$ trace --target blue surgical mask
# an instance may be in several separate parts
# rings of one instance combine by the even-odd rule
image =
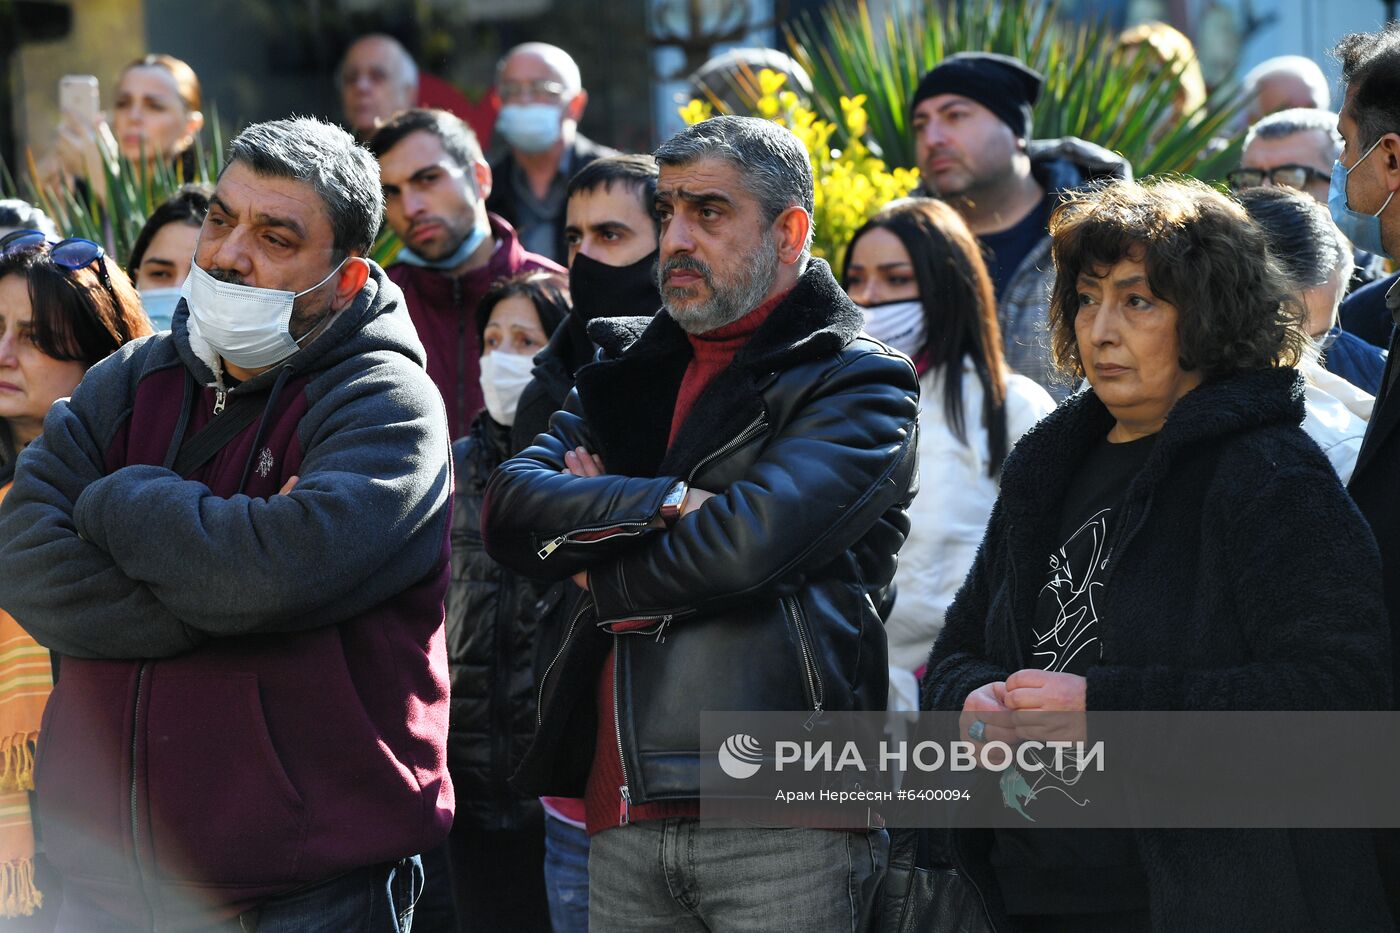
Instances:
[[[1350,208],[1347,197],[1347,180],[1350,173],[1365,161],[1379,143],[1379,138],[1351,168],[1346,168],[1339,159],[1334,163],[1329,190],[1328,203],[1330,213],[1338,227],[1351,241],[1356,248],[1368,252],[1389,256],[1382,243],[1380,216],[1395,196],[1393,191],[1375,214],[1358,212]]]
[[[449,256],[435,260],[426,259],[405,246],[397,254],[395,261],[409,265],[441,271],[449,271],[456,268],[466,261],[481,245],[490,234],[489,225],[480,225],[475,228]]]
[[[139,293],[142,307],[157,332],[170,330],[174,312],[183,292],[182,287],[168,287],[166,288],[142,289]]]
[[[562,104],[531,103],[527,104],[507,104],[502,107],[497,118],[496,128],[511,147],[525,153],[537,153],[547,151],[559,140],[561,131]]]

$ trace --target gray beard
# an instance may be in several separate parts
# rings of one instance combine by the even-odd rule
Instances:
[[[657,278],[665,307],[679,326],[689,334],[697,335],[710,332],[738,320],[759,306],[769,294],[776,280],[779,267],[775,238],[771,231],[766,231],[757,249],[747,257],[734,283],[717,283],[709,268],[695,260],[675,259],[657,265]],[[678,310],[672,303],[672,291],[663,284],[667,272],[678,266],[701,273],[711,295],[703,302]]]

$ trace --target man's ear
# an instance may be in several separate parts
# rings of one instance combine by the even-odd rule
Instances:
[[[476,181],[480,199],[483,203],[488,199],[492,190],[493,182],[492,173],[488,163],[484,161],[473,162],[471,167]]]
[[[797,263],[806,244],[812,223],[811,217],[803,207],[791,206],[783,211],[774,222],[774,228],[776,235],[778,257],[781,263],[788,265]]]
[[[565,118],[577,122],[581,121],[588,99],[587,91],[580,88],[565,107]]]
[[[364,257],[351,256],[343,265],[336,283],[335,301],[333,307],[338,311],[348,306],[365,286],[369,276],[369,263]]]
[[[1394,133],[1388,133],[1381,137],[1379,144],[1381,159],[1381,169],[1383,173],[1383,182],[1387,190],[1393,192],[1400,189],[1400,134]]]

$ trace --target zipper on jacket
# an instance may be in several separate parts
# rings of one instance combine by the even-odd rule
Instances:
[[[633,522],[611,523],[604,525],[576,529],[554,538],[537,551],[537,556],[544,561],[563,544],[570,543],[581,545],[598,543],[622,536],[634,536],[643,533],[652,523],[648,522]],[[592,538],[578,536],[614,530],[620,529],[615,533]]]
[[[766,427],[766,412],[760,415],[736,436],[719,448],[703,458],[692,468],[687,477],[687,485],[691,484],[701,469],[717,459],[721,458],[759,435]]]
[[[622,783],[619,788],[620,799],[619,808],[619,826],[627,825],[630,821],[630,812],[631,800],[620,725],[618,662],[620,645],[618,636],[614,634],[614,657],[612,685],[614,707],[613,712],[614,724],[618,755],[622,777]]]
[[[467,310],[461,306],[461,288],[459,278],[452,277],[452,304],[458,313],[458,324],[457,359],[456,412],[458,424],[462,426],[462,430],[466,431],[466,383],[464,373],[466,361],[466,328]]]
[[[133,860],[135,864],[137,885],[154,927],[155,919],[151,902],[145,886],[141,854],[141,846],[139,828],[139,794],[137,778],[137,757],[141,730],[143,726],[141,714],[147,669],[147,664],[143,662],[138,667],[132,721],[132,735],[130,746],[129,815],[133,846]]]
[[[783,602],[787,607],[797,632],[807,684],[814,711],[804,726],[809,732],[813,724],[823,711],[824,694],[819,673],[816,668],[813,649],[802,615],[800,607],[795,597],[783,597]]]
[[[542,725],[543,697],[547,679],[555,664],[564,653],[577,624],[586,610],[589,599],[585,596],[580,599],[578,608],[573,615],[559,648],[541,676],[537,702],[537,728]]]
[[[957,835],[958,830],[953,830],[951,847],[955,871],[963,878],[976,894],[988,927],[993,933],[998,933],[993,921],[983,892],[966,868],[962,855]]]
[[[517,597],[518,584],[513,573],[506,571],[502,576],[497,588],[495,622],[496,658],[496,676],[492,677],[491,691],[492,719],[494,753],[491,768],[494,778],[498,779],[497,788],[506,786],[511,766],[510,757],[511,742],[510,725],[509,681],[511,673],[510,662],[511,611]]]

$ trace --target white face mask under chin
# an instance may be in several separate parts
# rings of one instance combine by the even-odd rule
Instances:
[[[348,257],[319,282],[299,292],[256,287],[219,281],[195,262],[181,290],[190,310],[189,325],[192,332],[211,346],[225,362],[249,370],[266,368],[280,363],[297,351],[300,342],[289,333],[295,300],[323,286],[337,275],[347,261]]]
[[[866,322],[865,331],[871,336],[912,358],[922,349],[927,338],[926,320],[922,300],[914,300],[891,302],[863,307]]]
[[[496,349],[484,355],[480,362],[480,380],[486,408],[491,418],[501,425],[510,426],[514,423],[518,404],[523,391],[532,379],[533,357],[529,354],[516,354]]]

